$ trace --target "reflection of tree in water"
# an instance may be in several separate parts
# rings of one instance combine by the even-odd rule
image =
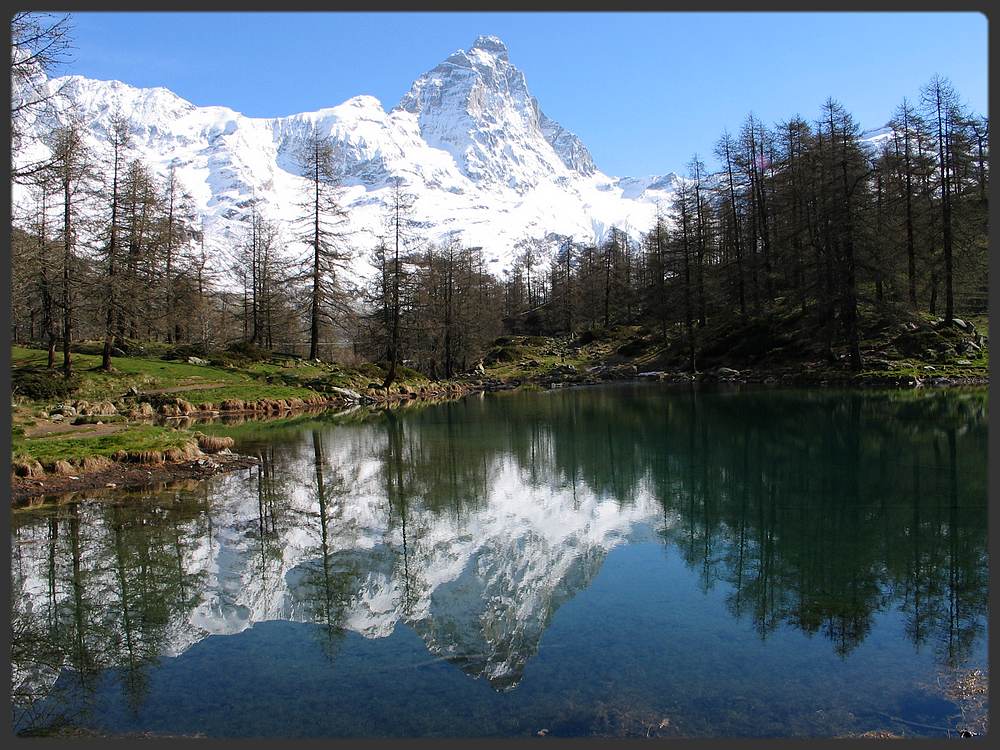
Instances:
[[[675,547],[706,588],[725,583],[729,611],[752,622],[762,638],[784,624],[825,636],[845,655],[865,639],[877,612],[896,607],[905,615],[907,636],[919,647],[931,647],[942,663],[961,664],[984,631],[987,586],[985,474],[986,396],[977,394],[712,393],[641,387],[573,390],[541,394],[471,398],[430,409],[379,415],[331,434],[318,422],[306,434],[311,476],[300,476],[301,443],[261,439],[255,447],[262,461],[251,483],[257,510],[241,526],[262,580],[282,568],[289,534],[303,527],[309,539],[293,590],[312,620],[322,624],[327,649],[336,651],[347,609],[365,583],[372,560],[351,550],[355,497],[373,488],[384,497],[392,572],[402,589],[402,614],[408,617],[430,584],[419,579],[436,552],[427,546],[435,523],[462,525],[462,520],[486,506],[505,467],[514,467],[523,483],[557,492],[571,503],[588,494],[629,507],[640,497],[654,497],[662,507],[662,539]],[[147,670],[168,643],[171,625],[184,620],[200,599],[204,584],[191,561],[193,545],[214,542],[208,484],[191,493],[128,499],[126,504],[68,504],[14,525],[13,591],[21,591],[28,574],[18,569],[22,545],[32,545],[33,585],[46,590],[12,599],[14,690],[26,706],[51,689],[61,664],[73,668],[58,680],[58,689],[86,694],[101,668],[117,667],[130,705],[137,711],[145,696]],[[546,622],[558,604],[586,585],[601,556],[559,585],[542,617]],[[362,478],[361,465],[374,456],[379,466],[376,480]],[[309,501],[304,512],[292,496],[304,483]],[[25,712],[21,726],[48,721]],[[530,649],[536,634],[509,646]],[[338,460],[332,458],[343,444],[349,451]],[[275,575],[274,588],[288,583]]]
[[[286,529],[285,524],[287,520],[284,505],[284,500],[289,490],[287,478],[279,474],[273,445],[262,448],[258,453],[259,460],[256,487],[258,518],[257,531],[260,547],[260,568],[262,577],[266,575],[270,562],[280,561],[283,556],[282,534]]]
[[[951,661],[965,659],[982,626],[986,598],[985,517],[985,411],[970,414],[958,404],[959,420],[968,427],[963,456],[954,451],[937,461],[941,443],[955,444],[955,429],[938,420],[944,433],[913,429],[911,402],[902,402],[903,417],[878,397],[835,394],[805,414],[800,407],[783,419],[781,409],[766,409],[767,421],[755,419],[753,398],[742,396],[739,405],[746,410],[738,422],[730,420],[724,397],[703,398],[704,414],[691,407],[685,418],[711,427],[712,437],[695,451],[693,441],[676,440],[670,449],[677,465],[689,468],[673,475],[686,486],[681,494],[660,493],[663,503],[679,514],[682,523],[669,534],[691,565],[714,566],[709,539],[716,538],[726,550],[717,579],[730,583],[729,606],[736,616],[750,615],[762,637],[784,622],[808,632],[823,632],[843,655],[852,651],[870,632],[872,615],[894,603],[911,615],[907,632],[919,646],[932,632],[945,645],[940,658]],[[698,478],[693,465],[712,465],[710,476],[723,477],[718,492]],[[961,472],[966,485],[960,499],[957,479]]]
[[[415,604],[426,591],[428,584],[419,579],[420,561],[431,552],[421,547],[433,517],[448,517],[457,522],[485,505],[492,490],[492,480],[497,471],[495,451],[482,449],[481,428],[467,412],[469,405],[464,401],[445,404],[431,412],[420,412],[402,417],[391,411],[378,415],[377,430],[384,436],[378,453],[381,481],[387,504],[387,545],[394,546],[392,539],[398,531],[399,544],[395,572],[403,587],[403,614],[411,615]]]
[[[343,515],[345,498],[357,480],[347,473],[350,467],[332,466],[324,450],[323,431],[314,428],[310,434],[312,449],[313,481],[309,488],[311,500],[306,519],[313,546],[306,554],[307,561],[301,565],[301,580],[296,589],[296,597],[304,603],[311,620],[321,625],[323,636],[323,647],[331,658],[336,654],[343,636],[343,622],[345,610],[355,592],[360,573],[348,558],[336,555],[332,537],[336,532],[336,525]]]
[[[147,672],[169,642],[171,627],[195,605],[203,586],[199,574],[189,572],[191,549],[204,532],[201,524],[204,496],[197,500],[186,494],[163,504],[163,498],[129,498],[128,504],[71,504],[48,511],[47,524],[15,527],[15,559],[20,543],[45,545],[45,597],[17,596],[12,604],[12,621],[19,624],[12,653],[13,673],[31,675],[14,691],[21,690],[24,703],[15,709],[18,731],[56,724],[67,717],[38,715],[57,705],[71,712],[82,710],[101,670],[116,669],[130,710],[138,712],[148,689]],[[14,571],[14,591],[25,584],[26,576]],[[58,700],[42,700],[58,695]]]
[[[397,416],[392,411],[385,413],[385,449],[381,456],[381,472],[384,478],[386,499],[388,503],[388,533],[398,528],[401,534],[402,546],[396,573],[403,581],[403,596],[402,611],[404,615],[410,615],[419,596],[420,584],[416,577],[416,568],[411,569],[410,563],[411,547],[423,529],[414,529],[411,517],[411,501],[416,495],[414,470],[417,463],[414,459],[414,445],[411,434],[404,449],[403,427]]]
[[[486,466],[513,456],[529,484],[588,489],[627,506],[644,486],[660,500],[665,518],[681,519],[663,530],[707,588],[722,580],[732,587],[727,603],[736,617],[750,616],[762,638],[784,623],[828,637],[839,654],[849,654],[870,632],[874,613],[895,605],[908,614],[907,631],[917,646],[934,640],[941,660],[956,663],[966,658],[982,628],[986,600],[985,469],[986,397],[982,393],[886,394],[819,392],[702,393],[640,388],[551,392],[531,399],[506,397],[464,401],[463,434],[455,438],[442,429],[440,414],[407,415],[407,431],[419,433],[419,443],[459,445],[465,466]]]

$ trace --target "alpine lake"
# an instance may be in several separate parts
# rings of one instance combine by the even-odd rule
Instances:
[[[104,490],[12,511],[12,678],[14,731],[49,734],[65,726],[96,733],[241,737],[442,736],[832,737],[880,734],[945,737],[987,732],[987,389],[897,391],[676,386],[631,384],[473,395],[457,401],[388,411],[305,414],[279,422],[208,423],[198,429],[236,438],[235,452],[260,457],[258,466],[206,480],[134,492]]]

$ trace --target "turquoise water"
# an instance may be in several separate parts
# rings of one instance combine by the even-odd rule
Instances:
[[[304,418],[282,423],[205,427],[237,437],[237,450],[262,457],[252,470],[162,490],[85,497],[13,515],[13,678],[16,726],[24,732],[66,723],[99,731],[240,736],[729,736],[837,736],[879,730],[905,735],[954,736],[962,729],[984,730],[985,699],[953,689],[987,664],[986,391],[865,393],[737,389],[699,392],[649,384],[482,396],[399,412]]]

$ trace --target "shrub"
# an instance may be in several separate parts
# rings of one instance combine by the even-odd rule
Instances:
[[[633,338],[618,347],[617,352],[620,354],[627,356],[634,356],[643,352],[646,347],[646,342],[641,338]]]
[[[495,347],[484,356],[484,364],[489,365],[500,363],[507,363],[519,361],[527,356],[529,351],[526,347],[514,344]]]
[[[16,456],[12,460],[12,469],[15,475],[22,477],[35,478],[43,476],[45,472],[41,464],[36,460],[30,457]]]
[[[131,357],[142,356],[147,353],[147,347],[139,341],[124,339],[115,339],[115,347],[126,356]]]
[[[255,361],[266,360],[270,358],[271,354],[268,350],[260,348],[251,342],[239,341],[228,346],[227,351],[232,354],[245,359]]]
[[[398,372],[401,377],[407,380],[416,380],[420,381],[427,380],[426,375],[412,368],[405,366],[400,366]]]
[[[187,344],[175,345],[162,355],[162,359],[180,361],[185,361],[190,357],[206,358],[208,352],[205,344],[195,343],[193,344]]]
[[[79,386],[78,378],[65,379],[62,375],[47,371],[27,370],[14,370],[12,374],[12,392],[35,401],[54,401],[66,398],[76,391]]]
[[[83,341],[71,343],[70,352],[77,353],[88,355],[101,356],[103,353],[104,341]]]
[[[610,337],[610,333],[604,327],[595,327],[584,330],[579,336],[578,341],[581,344],[589,344],[601,340],[606,340]]]

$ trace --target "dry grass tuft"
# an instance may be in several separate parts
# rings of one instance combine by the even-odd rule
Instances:
[[[156,411],[150,403],[146,402],[141,402],[133,409],[129,413],[130,418],[150,418],[155,417]]]
[[[163,452],[156,450],[145,450],[141,451],[128,452],[128,461],[143,464],[162,464],[164,460]]]
[[[36,459],[30,458],[16,458],[12,460],[12,469],[15,475],[20,477],[33,478],[44,476],[45,472],[44,467]]]
[[[53,473],[63,475],[75,475],[78,471],[77,467],[65,460],[57,460],[52,465],[51,469]]]
[[[198,446],[203,452],[211,454],[219,452],[226,449],[232,448],[234,444],[233,438],[229,437],[212,436],[208,435],[203,435],[198,438]]]
[[[82,470],[88,472],[95,472],[107,469],[113,465],[111,460],[103,456],[87,456],[82,459],[81,464]]]

